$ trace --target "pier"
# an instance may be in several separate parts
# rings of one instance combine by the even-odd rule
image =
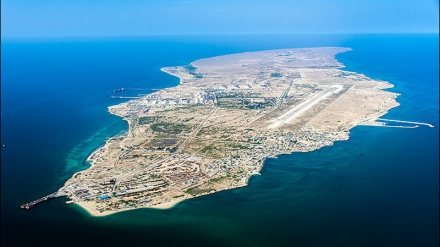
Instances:
[[[395,120],[380,118],[376,119],[378,120],[392,122],[405,123],[412,124],[421,125],[425,125],[431,128],[435,127],[434,126],[428,123],[415,122],[409,121]]]
[[[140,98],[142,97],[137,97],[123,96],[111,96],[111,98],[127,99],[135,99]]]
[[[375,119],[369,119],[359,125],[370,126],[380,127],[395,128],[408,128],[406,129],[419,128],[421,124],[422,125],[427,126],[434,129],[434,125],[427,123],[408,121],[398,120],[386,119],[382,118],[379,118]],[[388,125],[387,122],[402,123],[410,124],[414,124],[413,126],[401,125]]]
[[[393,128],[409,128],[407,129],[418,128],[419,126],[420,125],[408,126],[397,126],[381,125],[376,125],[380,127]]]
[[[26,203],[22,205],[21,206],[22,209],[29,209],[45,201],[47,201],[54,198],[58,197],[65,196],[65,194],[59,191],[53,193],[48,195],[41,198],[28,203]]]
[[[162,89],[150,88],[129,88],[126,90],[130,90],[143,91],[147,91],[149,90],[154,91],[158,91]]]

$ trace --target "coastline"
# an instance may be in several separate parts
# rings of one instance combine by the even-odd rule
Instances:
[[[195,197],[188,198],[183,198],[155,205],[149,206],[144,206],[133,208],[127,208],[119,209],[115,211],[106,211],[101,213],[92,206],[96,203],[79,201],[74,203],[87,211],[93,216],[104,216],[120,212],[141,208],[145,208],[168,209],[173,207],[179,203],[184,200],[190,199]],[[341,132],[336,136],[338,136],[330,145],[326,145],[315,147],[305,151],[298,151],[277,153],[276,155],[272,155],[269,157],[276,157],[283,154],[291,154],[297,152],[311,152],[315,150],[319,149],[325,146],[329,146],[333,145],[335,141],[341,141],[349,139],[349,130],[361,124],[360,123],[350,126],[346,126],[346,132]],[[264,159],[259,166],[258,171],[251,174],[246,180],[243,184],[236,184],[232,186],[203,194],[200,194],[194,197],[204,196],[221,191],[233,189],[243,187],[248,185],[248,182],[251,177],[256,174],[261,174],[259,173],[264,165]],[[133,136],[133,128],[132,124],[130,120],[117,113],[112,111],[112,108],[120,106],[122,104],[126,104],[135,100],[130,100],[120,104],[108,107],[109,109],[109,113],[120,117],[127,121],[128,125],[127,136]],[[109,142],[112,138],[109,138],[104,145],[101,146],[91,153],[86,159],[91,161],[92,166],[86,169],[93,167],[94,161],[94,156],[98,155],[101,151]],[[159,69],[163,72],[167,73],[171,75],[179,78],[179,84],[172,87],[173,88],[183,84],[184,77],[174,73],[166,69],[170,67],[166,67]],[[389,88],[393,87],[393,84],[386,82],[387,86],[382,88]],[[380,116],[387,114],[389,109],[388,110],[380,112]],[[344,67],[341,62],[337,61],[340,68]],[[162,89],[156,92],[159,93],[166,89]],[[391,108],[399,106],[397,104]]]
[[[167,67],[164,67],[159,70],[161,71],[168,74],[179,78],[179,84],[172,87],[175,87],[179,85],[183,84],[183,78],[173,73],[166,70],[164,69]],[[160,91],[164,89],[165,88],[158,90]]]
[[[94,165],[94,161],[93,157],[97,154],[99,154],[101,151],[108,143],[111,139],[119,136],[123,136],[125,134],[117,134],[119,133],[123,130],[121,129],[120,131],[106,139],[104,144],[101,145],[96,148],[91,152],[89,154],[83,161],[82,164],[88,163],[90,166],[74,173],[69,177],[72,178],[76,176],[76,175],[85,171],[93,167]],[[68,179],[64,184],[65,187],[67,184],[67,182],[71,179]],[[127,121],[129,126],[130,126],[129,121],[123,118],[123,120]]]
[[[89,154],[83,162],[84,162],[88,161],[93,160],[93,156],[98,153],[99,153],[100,149],[107,145],[107,142],[113,138],[126,135],[127,132],[128,134],[128,128],[127,130],[121,129],[120,130],[116,132],[116,133],[109,137],[104,141],[105,143],[100,145],[97,147],[91,152]],[[128,125],[130,124],[126,119],[122,118],[122,120],[127,121]],[[122,133],[120,132],[125,131]],[[110,114],[112,114],[111,112]]]
[[[98,153],[101,148],[105,146],[105,144],[103,144],[99,146],[91,152],[83,162],[83,163],[88,161],[92,160],[92,157],[97,153]]]
[[[5,169],[3,210],[5,223],[3,243],[8,246],[56,245],[135,246],[139,245],[186,246],[211,245],[228,246],[264,243],[278,246],[327,244],[335,247],[359,245],[359,236],[373,245],[387,244],[377,238],[382,238],[391,245],[405,245],[409,243],[430,246],[438,239],[436,219],[438,203],[437,197],[439,132],[438,113],[438,65],[437,52],[430,49],[437,44],[424,38],[406,36],[360,35],[356,38],[340,35],[347,38],[334,41],[349,45],[355,50],[336,57],[346,65],[344,70],[362,73],[373,79],[391,82],[396,87],[385,90],[402,94],[396,100],[402,105],[390,110],[382,118],[428,122],[436,128],[421,126],[417,129],[399,129],[359,126],[350,129],[350,139],[312,152],[281,155],[276,159],[267,158],[260,176],[251,177],[249,186],[182,202],[167,210],[147,208],[95,217],[76,203],[64,204],[69,198],[63,197],[44,202],[29,210],[19,209],[20,205],[55,191],[74,173],[90,166],[89,161],[82,165],[82,161],[120,129],[127,131],[127,124],[107,111],[107,107],[130,100],[109,98],[114,89],[124,87],[129,90],[123,95],[138,95],[133,89],[153,89],[177,85],[180,79],[162,73],[160,67],[189,64],[189,59],[251,48],[257,50],[261,47],[272,47],[277,44],[286,46],[307,45],[318,40],[280,40],[274,36],[261,41],[249,36],[230,43],[231,38],[197,40],[197,46],[177,42],[149,47],[121,41],[110,46],[107,40],[85,44],[77,44],[83,48],[75,50],[75,59],[82,59],[95,46],[97,56],[89,60],[72,64],[71,68],[59,63],[50,66],[38,57],[21,52],[16,58],[22,66],[15,68],[18,76],[40,64],[43,70],[64,72],[75,71],[89,71],[90,83],[76,82],[83,90],[69,92],[69,97],[47,98],[47,107],[37,107],[32,111],[17,106],[38,103],[32,99],[41,99],[47,88],[39,87],[43,76],[55,85],[56,78],[45,72],[35,76],[28,89],[39,93],[23,100],[11,93],[6,94],[15,104],[14,111],[21,114],[11,114],[12,108],[4,114],[11,116],[4,119],[6,130],[3,168]],[[98,59],[102,61],[102,67],[118,64],[118,70],[110,71],[111,80],[94,73]],[[128,61],[117,61],[106,55],[115,50]],[[17,125],[26,114],[31,114],[27,125]],[[30,125],[35,119],[44,122],[37,131],[33,131],[36,126]],[[222,46],[203,46],[201,42],[222,42]],[[48,45],[44,54],[56,54],[57,50]],[[20,89],[18,84],[6,77],[14,88]],[[65,44],[66,49],[74,48],[75,44]],[[143,47],[153,53],[137,51]],[[97,155],[96,167],[102,166]]]
[[[102,217],[128,211],[139,209],[150,209],[165,210],[170,209],[174,207],[180,203],[184,201],[192,199],[197,197],[190,197],[188,198],[180,198],[167,202],[162,203],[152,206],[132,208],[126,208],[115,211],[100,212],[93,206],[94,202],[84,201],[73,201],[73,205],[74,204],[79,207],[88,212],[89,215],[93,217]],[[248,186],[250,179],[254,176],[261,176],[261,171],[264,165],[265,159],[263,159],[259,170],[251,174],[246,180],[245,184],[241,186],[228,188],[222,190],[210,192],[202,195],[196,196],[199,197],[208,196],[208,195],[223,191],[231,190],[241,188]],[[277,157],[272,157],[275,158]]]
[[[92,206],[93,202],[81,201],[78,202],[76,201],[72,203],[79,207],[88,212],[90,216],[97,217],[102,217],[119,213],[139,209],[152,209],[165,210],[170,209],[174,207],[181,202],[192,198],[181,198],[183,199],[179,199],[168,202],[163,203],[148,207],[127,208],[121,209],[117,211],[110,211],[100,212],[93,207]]]

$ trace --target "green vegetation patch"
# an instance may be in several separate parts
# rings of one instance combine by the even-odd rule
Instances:
[[[176,145],[179,139],[175,136],[171,135],[169,137],[165,138],[154,138],[150,141],[150,145],[155,146],[161,146],[168,147]]]
[[[184,131],[186,131],[190,129],[190,126],[184,124],[178,123],[161,122],[153,124],[150,127],[152,130],[156,132],[160,132],[168,134],[179,134]]]
[[[184,66],[184,67],[188,73],[192,75],[196,78],[201,78],[204,76],[200,73],[197,73],[195,72],[197,68],[192,65],[186,65],[188,66]]]
[[[137,123],[140,125],[148,124],[152,123],[156,121],[160,118],[163,118],[160,116],[143,116],[145,117],[141,117],[137,119]]]
[[[211,145],[209,145],[204,147],[199,151],[202,153],[211,153],[215,150],[217,150],[217,148]]]
[[[249,147],[248,146],[244,146],[240,144],[232,144],[228,145],[232,148],[237,149],[249,149]]]
[[[225,153],[226,152],[219,147],[217,147],[212,145],[208,145],[204,147],[198,152],[202,155],[205,156],[207,156],[213,158],[220,158],[224,157]]]
[[[260,109],[274,106],[276,101],[274,98],[265,98],[262,100],[255,101],[251,98],[221,98],[223,99],[219,99],[219,106],[223,108],[240,109]]]
[[[188,73],[193,74],[191,73],[195,73],[195,71],[197,68],[190,64],[191,65],[184,66],[184,67]]]
[[[210,188],[203,189],[198,187],[194,187],[196,188],[190,188],[186,190],[186,193],[190,194],[194,196],[202,194],[208,193],[212,191],[216,191],[214,189]]]
[[[204,137],[206,135],[213,135],[218,134],[219,129],[218,128],[214,128],[210,126],[206,127],[204,127],[198,132],[196,136],[199,137]]]
[[[185,119],[184,118],[183,122],[188,122],[194,119],[194,117],[189,118]]]
[[[225,176],[221,177],[219,177],[210,179],[209,182],[217,183],[223,180],[227,179],[227,177]]]
[[[159,179],[162,177],[160,175],[152,174],[150,174],[150,179]]]

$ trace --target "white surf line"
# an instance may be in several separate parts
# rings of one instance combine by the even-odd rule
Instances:
[[[425,125],[429,127],[433,128],[434,126],[428,123],[415,122],[409,121],[397,120],[387,119],[381,118],[377,118],[377,120],[387,121],[391,122],[395,122],[406,123],[420,125]]]
[[[325,93],[315,95],[305,101],[294,107],[285,113],[274,120],[274,123],[271,124],[267,127],[270,129],[276,128],[281,126],[291,121],[314,106],[315,104],[329,96],[329,95],[337,93],[342,90],[343,86],[341,85],[333,85],[328,88],[327,89]]]

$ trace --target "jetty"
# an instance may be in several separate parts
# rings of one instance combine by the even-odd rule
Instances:
[[[433,125],[428,123],[414,122],[410,121],[396,120],[380,118],[377,118],[377,120],[385,121],[390,122],[406,123],[411,124],[421,125],[425,125],[431,128],[435,127]]]
[[[111,96],[111,98],[127,99],[137,99],[142,97],[138,97],[132,96],[134,97],[126,96]]]
[[[158,91],[162,89],[150,88],[129,88],[126,90],[130,90],[143,91],[151,90],[154,91]]]
[[[410,129],[417,128],[421,127],[419,125],[409,126],[405,126],[401,125],[397,126],[383,125],[377,125],[381,127],[392,128],[405,128]]]
[[[58,191],[56,192],[55,192],[43,197],[28,203],[26,203],[22,205],[21,206],[22,209],[29,209],[45,201],[47,201],[54,198],[63,196],[67,195],[65,193]]]

